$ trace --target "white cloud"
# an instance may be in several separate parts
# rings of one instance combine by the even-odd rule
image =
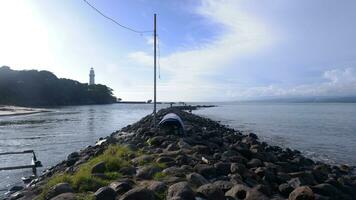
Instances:
[[[226,93],[229,99],[237,99],[253,97],[277,97],[300,96],[349,96],[356,95],[356,72],[355,68],[346,68],[344,69],[335,69],[326,71],[321,75],[324,79],[324,81],[320,83],[298,85],[290,87],[285,87],[277,85],[273,85],[257,87],[250,87],[246,88],[238,86],[233,86],[227,89]]]
[[[196,12],[210,21],[216,23],[219,27],[223,27],[224,32],[220,35],[203,44],[196,45],[190,48],[184,47],[183,49],[161,58],[160,60],[162,71],[169,74],[170,78],[163,83],[163,86],[158,86],[161,93],[160,97],[164,100],[176,100],[180,99],[191,100],[201,100],[213,97],[213,89],[217,90],[219,88],[207,78],[206,75],[212,74],[228,65],[241,56],[248,55],[265,48],[273,43],[273,39],[271,31],[260,21],[256,19],[248,13],[245,13],[239,5],[240,1],[232,0],[226,1],[204,0]],[[128,55],[134,61],[143,65],[152,66],[152,55],[145,52],[134,52]],[[149,45],[153,42],[151,40],[147,40]]]

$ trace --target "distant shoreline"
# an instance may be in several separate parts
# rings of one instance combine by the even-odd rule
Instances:
[[[0,117],[9,116],[25,115],[34,114],[45,112],[50,112],[50,110],[37,108],[23,107],[14,106],[10,106],[0,105]]]

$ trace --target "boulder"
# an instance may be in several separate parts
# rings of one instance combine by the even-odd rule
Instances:
[[[216,176],[216,170],[213,166],[206,164],[196,164],[194,168],[196,171],[197,172],[206,178],[212,178]]]
[[[224,193],[231,189],[234,185],[233,183],[229,181],[219,180],[220,181],[216,181],[212,183],[218,188],[221,189]]]
[[[193,186],[198,187],[202,185],[207,184],[208,182],[203,176],[197,173],[191,173],[186,176],[188,182],[193,185]]]
[[[128,167],[124,167],[120,168],[119,172],[124,175],[132,176],[132,175],[136,174],[136,168],[131,166],[126,166]]]
[[[66,164],[68,167],[74,165],[80,158],[80,156],[78,152],[74,152],[70,154],[69,154],[66,161]]]
[[[316,193],[322,195],[331,197],[337,199],[345,199],[341,197],[343,196],[343,195],[341,191],[340,191],[335,187],[333,185],[326,183],[322,183],[324,184],[319,184],[311,187],[312,190]]]
[[[175,198],[180,198],[186,200],[195,200],[195,196],[193,191],[189,186],[187,182],[179,182],[170,186],[168,189],[167,199],[169,200]]]
[[[66,193],[72,193],[74,192],[70,185],[67,183],[60,183],[50,188],[45,198],[48,199],[50,199],[61,194]]]
[[[136,176],[137,178],[146,179],[152,179],[152,177],[153,177],[155,173],[159,172],[162,170],[158,167],[154,166],[145,166],[139,169],[138,170]]]
[[[74,193],[64,193],[62,194],[61,194],[51,199],[52,200],[77,200],[77,199]]]
[[[22,186],[14,186],[10,188],[9,191],[11,193],[13,193],[21,190],[25,188]]]
[[[216,169],[217,174],[220,175],[228,175],[230,172],[231,167],[231,163],[221,162],[222,161],[215,163],[214,166]]]
[[[200,186],[197,190],[197,196],[201,196],[208,200],[225,200],[225,196],[223,191],[219,188],[215,186],[217,185],[211,184],[209,184],[211,183]]]
[[[166,139],[165,137],[161,136],[156,136],[151,138],[147,141],[148,143],[149,144],[153,146],[160,146]]]
[[[105,162],[100,162],[98,163],[92,167],[91,172],[91,174],[100,174],[105,172],[106,171],[106,167]]]
[[[254,188],[250,190],[248,190],[246,195],[245,200],[269,200],[269,198],[265,195],[259,191],[257,190],[259,189]]]
[[[154,192],[159,193],[164,193],[167,189],[168,188],[166,184],[164,182],[158,181],[150,181],[147,185],[147,189],[148,189]]]
[[[116,193],[114,189],[110,187],[102,187],[98,189],[94,194],[96,200],[115,200],[117,194]]]
[[[210,148],[208,146],[204,145],[195,145],[194,147],[193,145],[193,150],[194,152],[198,152],[200,154],[210,154],[211,152],[210,153]]]
[[[287,196],[285,197],[289,196],[289,195],[293,190],[294,188],[288,184],[286,183],[282,183],[284,184],[280,184],[278,188],[280,193],[284,196]]]
[[[142,155],[140,156],[135,158],[130,161],[135,165],[140,165],[151,162],[154,160],[154,157],[150,155]]]
[[[236,173],[243,174],[245,172],[246,168],[247,167],[243,164],[239,163],[232,163],[230,169],[231,173]]]
[[[125,182],[113,182],[108,186],[111,188],[118,194],[122,194],[130,190],[131,188],[132,190],[132,187],[130,183],[123,181]]]
[[[291,192],[289,196],[288,200],[314,200],[315,198],[313,191],[307,186],[300,186],[302,187],[298,187]]]
[[[132,189],[127,192],[120,197],[119,200],[157,200],[159,199],[155,196],[154,192],[148,189],[140,187],[138,187],[133,189]]]
[[[247,164],[247,166],[251,168],[258,167],[262,166],[262,163],[260,159],[254,158],[250,160]]]
[[[226,195],[224,196],[229,196],[233,198],[240,199],[245,199],[247,193],[250,189],[250,188],[246,186],[241,184],[237,184],[224,194]]]

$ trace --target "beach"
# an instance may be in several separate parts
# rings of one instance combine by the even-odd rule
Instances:
[[[10,106],[0,105],[0,117],[3,116],[4,116],[23,115],[39,113],[44,112],[48,112],[50,111],[46,109],[36,108],[23,107],[15,106]]]

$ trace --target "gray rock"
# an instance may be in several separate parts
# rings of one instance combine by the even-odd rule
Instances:
[[[218,188],[221,189],[224,193],[231,189],[234,185],[234,184],[229,181],[228,181],[218,180],[220,181],[216,181],[212,183]]]
[[[231,167],[230,169],[231,173],[236,173],[243,174],[246,170],[246,166],[240,163],[233,163],[232,162]]]
[[[225,200],[225,196],[223,191],[219,188],[215,187],[217,186],[213,184],[207,184],[200,186],[197,190],[197,196],[201,196],[208,200]]]
[[[341,197],[343,197],[343,196],[342,192],[337,189],[337,188],[332,185],[327,183],[322,183],[324,184],[319,184],[311,187],[311,188],[314,192],[319,194],[322,195],[331,197],[337,199],[346,199]]]
[[[145,166],[141,168],[137,171],[136,177],[138,178],[145,179],[153,179],[151,178],[155,175],[154,174],[161,171],[161,169],[155,166]]]
[[[262,164],[261,160],[257,159],[258,158],[254,158],[250,160],[247,164],[247,166],[249,166],[251,168],[258,167],[262,166]]]
[[[72,193],[74,192],[70,185],[67,183],[60,183],[50,188],[45,198],[48,199],[50,199],[61,194],[66,193]]]
[[[294,188],[288,184],[286,183],[284,183],[280,185],[279,186],[278,188],[279,190],[282,195],[287,197],[292,192]]]
[[[239,199],[245,199],[245,198],[247,194],[247,192],[252,188],[250,188],[246,186],[241,184],[237,184],[224,194],[226,195],[224,196],[228,196]]]
[[[170,167],[163,170],[162,172],[167,175],[180,177],[184,177],[185,175],[185,170],[177,167],[175,166],[171,167]]]
[[[130,183],[123,181],[125,182],[113,182],[108,186],[110,187],[118,194],[122,194],[130,190],[131,188],[132,190],[132,187]]]
[[[201,154],[210,154],[211,152],[210,153],[210,148],[208,146],[204,145],[196,145],[192,147],[194,148],[192,149],[196,152],[197,152]]]
[[[142,155],[140,156],[135,158],[131,160],[132,163],[136,165],[140,165],[151,162],[154,160],[154,157],[150,155]]]
[[[255,188],[252,189],[248,191],[247,192],[245,199],[246,200],[269,200],[269,198],[265,195],[259,191]]]
[[[105,172],[106,168],[105,162],[99,162],[99,163],[93,166],[91,170],[91,173],[94,174],[100,174]]]
[[[117,194],[116,193],[114,189],[110,187],[101,187],[103,188],[99,188],[94,194],[96,200],[115,200]]]
[[[154,191],[152,192],[162,193],[166,191],[168,187],[167,186],[164,182],[158,181],[150,181],[147,186],[147,189]]]
[[[194,192],[193,191],[189,186],[187,182],[179,182],[170,186],[168,189],[167,199],[169,200],[173,198],[178,198],[176,197],[186,200],[194,200],[195,198]]]
[[[289,196],[288,200],[314,200],[315,198],[313,191],[307,186],[300,186],[302,187],[298,187],[291,192]]]
[[[139,187],[130,190],[124,194],[118,199],[120,200],[158,200],[153,191],[150,190],[145,188]]]
[[[186,176],[188,182],[193,185],[193,186],[198,187],[205,184],[209,183],[203,176],[197,173],[191,173]]]
[[[149,139],[148,142],[150,145],[155,146],[160,146],[166,139],[165,137],[161,136],[156,136],[154,137]]]
[[[77,199],[74,193],[64,193],[62,194],[61,194],[51,199],[52,200],[77,200]]]
[[[129,167],[124,167],[120,168],[119,172],[124,175],[128,175],[130,176],[135,174],[136,172],[136,168],[131,166],[127,166]]]
[[[14,186],[9,189],[9,190],[11,193],[19,191],[23,189],[25,187],[21,186]]]
[[[228,175],[230,172],[231,167],[231,163],[222,162],[218,162],[214,164],[214,166],[216,169],[218,175]]]
[[[216,176],[216,170],[213,166],[206,164],[196,164],[194,168],[196,171],[197,172],[206,178],[212,178]]]
[[[75,164],[80,158],[79,159],[79,154],[78,152],[74,152],[70,154],[69,154],[67,158],[66,163],[67,166],[71,166]]]

